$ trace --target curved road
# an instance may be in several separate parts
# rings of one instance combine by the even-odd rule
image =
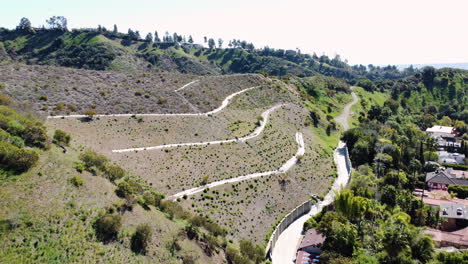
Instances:
[[[196,146],[211,145],[225,143],[235,142],[239,141],[243,142],[250,139],[254,138],[260,135],[263,131],[269,118],[270,113],[275,110],[285,105],[286,104],[281,104],[272,107],[261,114],[263,120],[260,121],[260,125],[250,134],[244,137],[236,139],[232,139],[212,141],[199,142],[183,143],[178,143],[147,147],[131,148],[124,149],[112,150],[112,152],[117,153],[129,152],[134,151],[138,151],[151,150],[169,148],[183,146]]]
[[[224,99],[219,107],[211,111],[203,113],[185,113],[163,114],[155,114],[157,113],[151,114],[103,114],[93,115],[96,117],[130,117],[135,115],[138,116],[208,116],[219,112],[225,108],[229,104],[233,97],[246,92],[253,89],[261,87],[259,85],[254,87],[250,87],[234,93],[228,96]],[[59,115],[55,116],[48,116],[47,118],[51,119],[66,118],[83,118],[88,116],[86,115]],[[192,84],[198,81],[193,81],[185,85],[175,91],[176,93],[181,90]]]
[[[302,229],[305,222],[311,217],[317,214],[326,206],[332,203],[335,195],[335,191],[338,191],[349,182],[350,172],[346,165],[346,144],[340,141],[334,152],[334,159],[337,169],[338,176],[331,189],[327,194],[322,201],[314,205],[308,213],[299,218],[286,228],[280,235],[272,252],[272,264],[287,264],[294,263],[296,256],[296,252],[302,236]],[[343,112],[337,117],[335,119],[338,123],[342,125],[345,130],[349,129],[348,120],[351,114],[350,109],[352,106],[358,102],[358,98],[354,92],[352,93],[353,101],[345,106]]]
[[[211,188],[229,183],[233,183],[269,175],[285,173],[294,166],[297,162],[298,156],[302,156],[305,152],[305,146],[302,133],[297,132],[295,136],[298,144],[298,149],[295,155],[283,164],[279,169],[272,171],[263,172],[255,173],[237,177],[214,182],[201,186],[180,192],[167,198],[174,200],[181,197],[185,195],[189,196],[200,192],[207,188]]]

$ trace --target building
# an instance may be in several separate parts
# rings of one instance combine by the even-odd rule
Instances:
[[[442,126],[436,125],[434,126],[426,129],[426,133],[430,134],[433,137],[440,137],[450,139],[452,139],[457,136],[457,133],[455,128],[454,127]]]
[[[446,169],[439,169],[434,172],[426,174],[426,183],[430,190],[448,190],[448,185],[468,185],[468,172],[458,170],[454,170],[451,168]]]
[[[320,255],[322,252],[321,248],[326,238],[322,235],[318,233],[315,229],[309,229],[302,240],[297,252],[296,263],[304,264],[319,263],[320,261]]]
[[[458,230],[467,227],[468,223],[468,200],[453,198],[438,199],[434,198],[424,197],[423,200],[424,203],[431,206],[431,207],[439,209],[439,217],[444,220],[442,223],[441,228],[442,230],[449,231]]]
[[[445,151],[437,151],[437,153],[439,157],[438,162],[441,164],[454,164],[465,165],[465,156],[464,154],[456,153],[452,153]]]
[[[422,233],[429,234],[436,243],[441,247],[454,247],[463,249],[464,248],[468,248],[468,227],[466,227],[466,228],[452,232],[447,232],[435,229],[429,228],[425,229]]]

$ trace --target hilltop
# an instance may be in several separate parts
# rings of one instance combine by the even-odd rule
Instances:
[[[232,41],[228,48],[218,48],[210,44],[209,48],[183,40],[182,36],[175,34],[176,40],[171,36],[163,38],[165,40],[141,39],[132,32],[127,34],[111,32],[101,28],[97,29],[74,29],[70,31],[55,29],[8,30],[3,28],[0,32],[0,58],[32,64],[51,65],[100,70],[139,71],[165,71],[206,75],[236,73],[266,73],[270,75],[283,76],[287,74],[303,77],[317,75],[324,75],[342,78],[354,82],[361,78],[367,78],[372,80],[395,79],[413,74],[412,70],[399,72],[395,66],[377,67],[370,65],[369,72],[364,65],[350,66],[338,56],[331,58],[324,55],[320,56],[304,54],[297,50],[288,50],[267,48],[255,49],[253,44],[237,40]]]

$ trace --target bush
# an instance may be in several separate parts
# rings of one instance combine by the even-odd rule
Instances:
[[[55,130],[53,140],[53,141],[55,144],[68,146],[71,139],[71,136],[65,132],[59,129]]]
[[[147,224],[142,224],[137,227],[137,228],[131,239],[131,247],[132,251],[139,253],[144,254],[146,253],[147,247],[151,239],[152,231],[151,227]]]
[[[76,187],[78,187],[82,186],[84,182],[82,178],[78,176],[74,176],[70,179],[70,183]]]
[[[117,180],[122,178],[126,175],[126,171],[119,166],[117,165],[111,164],[107,164],[104,168],[104,172],[106,176],[111,182],[115,182]]]
[[[107,165],[108,159],[104,156],[96,153],[90,150],[88,150],[79,155],[80,160],[84,162],[86,168],[88,169],[92,167],[95,167],[101,170],[104,170],[106,163]]]
[[[0,94],[0,105],[10,105],[12,103],[12,99],[8,96],[6,95]]]
[[[450,192],[451,192],[455,193],[457,198],[463,199],[468,198],[468,186],[464,185],[449,185],[448,190]]]
[[[39,158],[39,156],[35,151],[27,149],[19,148],[7,142],[0,142],[0,166],[6,169],[12,170],[19,173],[23,172],[28,170],[36,164]]]
[[[95,110],[89,109],[83,111],[83,115],[84,115],[90,120],[92,120],[95,115],[97,114]]]
[[[114,214],[109,214],[109,213],[99,217],[95,222],[93,226],[96,232],[96,234],[99,240],[106,242],[112,240],[114,240],[117,236],[121,228],[122,224],[122,220],[120,215]]]

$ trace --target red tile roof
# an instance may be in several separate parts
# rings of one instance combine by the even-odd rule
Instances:
[[[325,240],[325,236],[324,236],[320,234],[314,229],[311,229],[307,231],[299,247],[299,249],[305,248],[308,247],[318,247],[322,245]]]
[[[446,232],[439,230],[430,228],[426,228],[423,232],[423,233],[428,234],[432,236],[433,240],[439,243],[449,243],[453,245],[456,245],[464,247],[468,247],[468,227],[465,228],[457,231],[451,232]]]

